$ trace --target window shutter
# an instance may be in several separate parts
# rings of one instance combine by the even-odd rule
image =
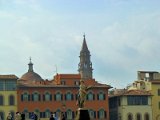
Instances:
[[[34,98],[32,93],[31,96],[31,100],[34,101]]]
[[[65,112],[65,117],[67,120],[67,112]]]
[[[72,93],[71,96],[71,100],[74,100],[74,97]]]
[[[94,111],[94,118],[96,118],[96,111]]]
[[[78,94],[75,94],[75,98],[77,101],[78,95]]]
[[[54,99],[56,102],[56,94],[54,94]]]
[[[23,93],[21,96],[21,101],[23,101]]]
[[[106,96],[107,95],[103,94],[104,96],[104,100],[106,100]]]
[[[45,95],[43,93],[43,101],[45,101]]]
[[[66,99],[66,94],[64,95],[65,97],[65,101]]]
[[[88,93],[86,96],[86,100],[88,100]]]
[[[41,101],[41,95],[39,93],[39,101]]]
[[[28,95],[28,101],[30,101],[30,95]]]
[[[93,100],[95,100],[95,94],[93,94]]]
[[[99,100],[99,94],[97,94],[97,100]]]
[[[52,101],[52,94],[50,94],[50,101]]]
[[[43,118],[43,112],[40,112],[40,118]]]
[[[61,94],[61,100],[63,100],[63,94]]]
[[[43,118],[47,117],[46,116],[45,112],[43,112]]]
[[[106,115],[106,111],[104,111],[105,115],[105,119],[107,116]]]
[[[98,118],[100,118],[99,115],[99,111],[97,111]]]
[[[74,118],[74,111],[72,111],[72,118]]]

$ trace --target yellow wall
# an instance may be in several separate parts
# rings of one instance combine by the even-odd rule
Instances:
[[[15,114],[17,111],[17,91],[0,91],[0,95],[3,95],[4,99],[4,105],[2,106],[0,106],[0,111],[4,112],[4,119],[6,119],[6,117],[8,114],[8,112],[13,111]],[[11,106],[9,106],[9,100],[8,100],[10,95],[13,95],[15,99],[15,105]]]
[[[154,96],[152,98],[152,102],[153,116],[153,120],[160,120],[160,109],[159,108],[160,96],[158,96],[158,89],[160,89],[160,84],[153,84],[152,82],[152,93]]]
[[[121,115],[121,120],[129,120],[127,119],[128,113],[132,113],[133,117],[133,120],[136,120],[136,114],[139,113],[141,114],[142,120],[144,120],[144,117],[145,113],[148,113],[150,117],[150,120],[154,120],[152,118],[152,114],[151,99],[151,95],[148,100],[149,105],[127,105],[127,96],[122,96],[121,99],[121,105],[122,106],[118,107],[119,115]]]

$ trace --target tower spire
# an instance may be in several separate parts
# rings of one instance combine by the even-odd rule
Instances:
[[[83,41],[82,47],[81,51],[88,51],[88,49],[85,36],[86,36],[84,32],[83,38],[84,36]]]
[[[29,67],[28,72],[33,72],[33,64],[31,60],[31,56],[29,59],[30,61],[28,65]]]
[[[81,78],[84,79],[92,79],[92,72],[93,68],[92,70],[92,64],[90,60],[90,55],[91,57],[90,52],[88,49],[86,41],[85,34],[83,36],[84,38],[83,39],[82,48],[80,52],[80,57],[79,55],[80,59],[79,67],[78,70],[80,75],[81,73]]]

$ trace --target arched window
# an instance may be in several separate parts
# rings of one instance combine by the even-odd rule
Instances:
[[[105,100],[105,94],[102,92],[101,91],[98,95],[98,100]]]
[[[9,98],[9,105],[15,105],[15,97],[12,95],[10,95]]]
[[[48,108],[45,112],[45,118],[49,118],[50,116],[50,110]]]
[[[40,115],[40,113],[38,109],[35,109],[34,111],[37,116],[39,117]]]
[[[29,99],[28,100],[29,96],[28,93],[24,93],[23,96],[23,101],[28,101]]]
[[[136,118],[136,120],[141,120],[141,114],[139,113],[137,113]]]
[[[145,113],[144,118],[144,120],[150,120],[149,115],[148,113]]]
[[[62,100],[61,93],[57,92],[59,93],[56,93],[55,98],[56,101],[61,101]]]
[[[106,118],[106,112],[102,109],[98,111],[98,117],[99,119],[103,119]]]
[[[91,119],[94,119],[95,117],[95,112],[93,110],[89,110],[89,114]]]
[[[66,100],[72,100],[72,95],[69,91],[66,95]]]
[[[24,109],[23,113],[25,114],[25,118],[28,119],[29,117],[29,113],[27,109]]]
[[[35,101],[40,101],[40,93],[39,95],[36,91],[33,95],[32,93],[32,100]]]
[[[133,120],[133,116],[130,112],[127,117],[127,120]]]
[[[4,98],[1,94],[0,96],[0,106],[3,105],[4,105]]]
[[[57,117],[60,116],[61,116],[61,110],[59,109],[58,108],[55,112],[55,113]]]
[[[87,100],[94,100],[94,96],[92,92],[89,92],[87,95]]]
[[[52,101],[52,95],[51,94],[47,92],[46,94],[45,92],[44,100],[47,101]]]
[[[66,111],[68,112],[66,113],[67,115],[67,119],[70,119],[68,120],[72,119],[72,111],[70,109]]]
[[[0,116],[2,120],[5,120],[4,112],[2,111],[0,111]]]

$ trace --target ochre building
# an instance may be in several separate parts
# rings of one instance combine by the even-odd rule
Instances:
[[[5,120],[9,112],[11,113],[14,118],[14,116],[17,111],[17,90],[16,92],[17,88],[17,81],[18,77],[14,75],[0,75],[0,116],[2,120]]]

